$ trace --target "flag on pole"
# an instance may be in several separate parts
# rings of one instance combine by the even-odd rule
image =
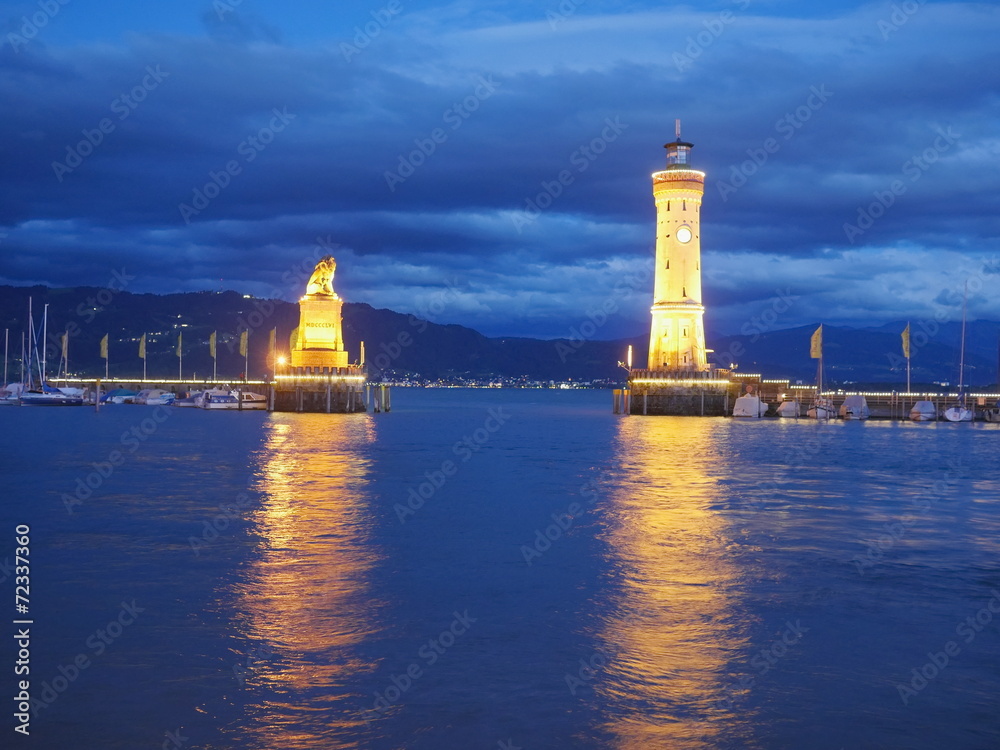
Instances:
[[[810,349],[810,354],[811,358],[816,358],[818,359],[822,357],[822,323],[814,333],[811,338]]]
[[[176,350],[176,356],[181,357],[182,355],[182,332],[178,334]]]
[[[276,355],[276,328],[273,328],[269,336],[269,352],[272,358]]]
[[[68,361],[68,332],[64,332],[61,336],[62,357],[64,361]]]
[[[139,346],[139,358],[146,360],[146,335],[147,334],[143,333],[140,339]]]
[[[902,343],[902,349],[904,357],[909,358],[911,357],[910,337],[910,325],[909,322],[901,335]]]
[[[101,358],[108,359],[109,357],[108,352],[109,334],[107,334],[101,339],[100,346],[100,354]]]
[[[210,355],[214,360],[217,356],[217,332],[213,331],[214,332],[210,335],[209,342]]]
[[[244,330],[241,334],[240,341],[240,346],[239,351],[240,355],[246,357],[248,350],[248,330]]]

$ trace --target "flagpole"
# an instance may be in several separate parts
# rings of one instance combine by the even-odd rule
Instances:
[[[911,392],[911,356],[909,340],[909,333],[908,333],[907,346],[907,394],[909,395]],[[909,321],[907,327],[907,332],[909,331],[910,325]]]
[[[105,381],[109,380],[109,350],[105,358],[106,364],[106,368]],[[109,334],[106,334],[106,339],[109,339]]]

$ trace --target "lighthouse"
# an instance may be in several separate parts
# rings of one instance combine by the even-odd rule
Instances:
[[[691,168],[690,155],[693,144],[681,140],[679,119],[676,123],[676,141],[665,144],[667,157],[666,169],[652,174],[656,214],[655,278],[648,360],[649,370],[708,371],[704,332],[700,258],[700,211],[704,189],[705,173]]]

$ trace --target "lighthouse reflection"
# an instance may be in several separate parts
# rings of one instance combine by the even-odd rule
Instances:
[[[606,650],[606,668],[594,687],[610,714],[604,729],[619,748],[669,747],[674,748],[715,747],[739,734],[740,722],[732,711],[733,701],[741,702],[732,689],[731,664],[740,662],[747,641],[740,615],[741,570],[729,544],[727,524],[717,511],[721,499],[714,432],[716,420],[660,417],[651,419],[632,417],[620,420],[619,447],[624,478],[608,501],[609,524],[606,536],[611,557],[612,594],[609,611],[599,627],[598,638]]]
[[[359,696],[350,694],[350,679],[375,667],[360,652],[359,645],[378,628],[378,615],[370,596],[369,573],[379,556],[370,540],[371,516],[367,501],[360,491],[370,469],[363,450],[374,438],[370,419],[353,415],[273,414],[268,423],[269,432],[260,465],[259,486],[263,504],[254,520],[261,543],[238,594],[244,635],[249,644],[246,675],[248,733],[260,748],[357,747],[346,738],[357,731]]]

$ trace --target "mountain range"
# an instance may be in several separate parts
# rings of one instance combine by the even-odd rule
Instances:
[[[217,363],[219,378],[238,378],[244,373],[245,361],[239,353],[240,332],[249,329],[249,377],[258,378],[271,371],[267,345],[272,328],[277,330],[277,350],[287,352],[290,333],[298,324],[298,306],[287,301],[258,299],[232,291],[152,295],[92,287],[61,288],[0,286],[0,324],[9,334],[9,381],[18,378],[22,331],[26,330],[30,297],[36,326],[40,326],[44,305],[48,305],[48,373],[54,374],[59,361],[62,333],[68,332],[70,371],[87,377],[104,374],[104,361],[100,356],[100,339],[109,334],[109,375],[129,377],[143,373],[137,343],[144,332],[147,336],[147,372],[154,377],[174,378],[178,375],[177,337],[182,336],[183,377],[209,377],[214,369],[207,342],[212,331],[218,332]],[[359,362],[361,341],[365,343],[366,360],[373,375],[443,380],[523,379],[537,381],[624,381],[625,371],[617,365],[632,344],[636,368],[645,362],[648,332],[639,330],[633,338],[614,340],[491,338],[460,325],[437,323],[361,303],[344,303],[344,338],[351,362]],[[824,383],[906,383],[906,363],[902,356],[900,334],[907,323],[902,321],[869,328],[824,327]],[[738,364],[737,371],[813,383],[817,362],[809,357],[809,344],[816,325],[747,334],[709,337],[712,361],[723,366]],[[912,383],[958,382],[961,323],[928,320],[911,323]],[[965,384],[981,388],[997,382],[1000,322],[974,321],[967,325]]]

